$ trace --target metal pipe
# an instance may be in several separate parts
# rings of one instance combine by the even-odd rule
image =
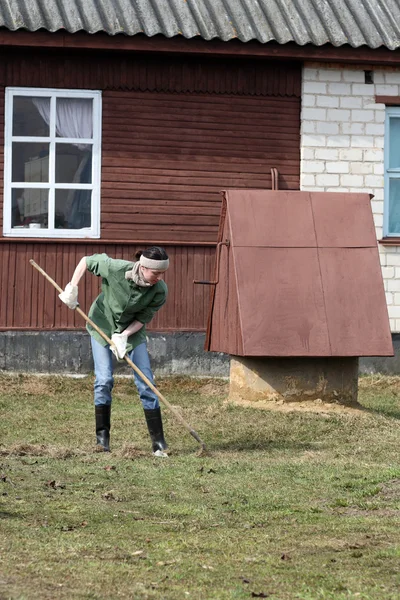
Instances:
[[[217,280],[213,281],[207,280],[194,280],[193,283],[196,284],[211,285],[215,285],[219,283],[219,270],[220,256],[221,246],[224,245],[228,247],[230,246],[230,242],[229,240],[225,240],[225,242],[219,242],[216,249],[217,253],[217,261],[216,266]]]

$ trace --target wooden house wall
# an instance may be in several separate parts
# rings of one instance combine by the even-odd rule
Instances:
[[[220,190],[232,187],[271,188],[270,167],[278,168],[280,188],[299,189],[300,146],[300,69],[299,65],[280,63],[193,59],[153,58],[134,55],[68,54],[3,50],[0,66],[0,223],[2,228],[4,92],[6,86],[40,87],[102,90],[102,169],[101,192],[101,240],[20,240],[0,237],[1,294],[0,329],[69,329],[81,325],[72,312],[61,306],[52,290],[33,273],[28,261],[32,257],[62,285],[68,281],[75,265],[81,256],[100,251],[116,257],[131,258],[136,248],[155,242],[164,243],[171,258],[171,266],[166,278],[170,291],[169,301],[152,323],[151,328],[161,330],[205,330],[208,309],[209,288],[193,285],[193,279],[207,279],[212,276],[221,202]],[[98,279],[87,277],[81,301],[86,310],[98,289]]]

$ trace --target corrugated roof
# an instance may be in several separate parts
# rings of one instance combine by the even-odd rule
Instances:
[[[243,42],[254,40],[264,43],[275,41],[281,44],[292,42],[302,45],[309,43],[318,46],[329,43],[338,46],[349,44],[355,48],[364,45],[374,48],[384,46],[392,50],[400,47],[400,0],[0,0],[0,26],[12,30],[25,29],[31,31],[42,29],[52,32],[63,30],[73,33],[82,30],[90,33],[105,32],[111,35],[122,34],[131,36],[141,33],[150,36],[161,34],[167,37],[180,36],[187,38],[200,37],[206,40],[216,38],[225,41],[237,38]]]

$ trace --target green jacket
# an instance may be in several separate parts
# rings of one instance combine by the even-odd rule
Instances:
[[[140,287],[131,280],[125,278],[125,272],[132,270],[135,263],[123,260],[113,259],[103,253],[85,257],[88,270],[96,276],[102,277],[102,291],[93,303],[88,313],[90,318],[110,339],[113,333],[121,333],[135,320],[139,321],[144,324],[142,328],[128,338],[127,352],[146,341],[146,335],[145,324],[150,322],[156,312],[163,306],[167,298],[167,287],[164,281],[158,281],[155,285],[147,287]],[[92,337],[103,346],[107,345],[106,341],[102,338],[94,328],[87,324],[87,329]]]

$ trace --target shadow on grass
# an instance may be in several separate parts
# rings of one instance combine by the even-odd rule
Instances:
[[[285,440],[269,440],[261,441],[244,438],[242,439],[238,439],[222,441],[215,444],[209,444],[210,450],[224,452],[243,452],[279,450],[283,451],[287,450],[310,451],[317,451],[319,452],[325,449],[320,444],[316,445],[311,443],[304,442],[304,443]]]
[[[5,519],[20,518],[20,515],[11,512],[0,510],[0,519]]]
[[[373,415],[379,414],[380,415],[397,420],[400,420],[400,411],[397,407],[395,408],[380,406],[382,407],[369,407],[362,405],[362,411],[368,414]]]

